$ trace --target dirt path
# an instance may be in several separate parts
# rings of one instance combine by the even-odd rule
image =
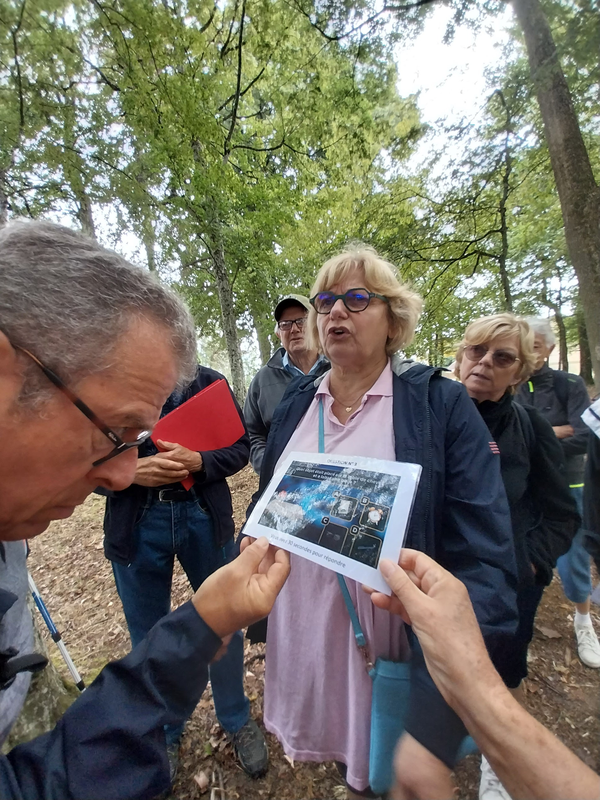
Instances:
[[[102,498],[93,497],[68,520],[53,524],[48,532],[33,542],[30,569],[79,670],[87,681],[91,680],[107,661],[124,655],[129,649],[127,630],[108,561],[104,557],[102,547]],[[600,755],[598,713],[600,672],[584,667],[578,660],[572,629],[572,610],[562,593],[559,582],[557,578],[545,593],[537,621],[536,634],[530,652],[530,678],[527,685],[528,709],[591,766],[598,769]],[[174,794],[180,800],[211,798],[211,788],[224,789],[214,793],[215,800],[260,800],[266,798],[281,800],[329,800],[346,796],[334,766],[290,762],[273,736],[268,736],[270,749],[270,768],[265,778],[255,781],[248,778],[237,765],[231,748],[219,730],[208,689],[189,722],[183,741],[179,776]],[[246,690],[252,704],[252,714],[259,721],[262,717],[262,695],[264,664],[264,647],[246,645]],[[248,467],[231,481],[236,523],[241,524],[250,497],[256,486],[256,478]],[[457,770],[458,796],[469,800],[477,798],[478,757],[470,757]],[[185,576],[179,569],[174,577],[173,604],[177,606],[189,598],[190,593]],[[49,646],[62,673],[63,666],[51,641]],[[600,619],[595,606],[592,612],[599,631]]]

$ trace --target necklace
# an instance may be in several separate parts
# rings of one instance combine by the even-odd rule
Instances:
[[[335,398],[334,399],[339,405],[343,407],[346,413],[351,413],[352,410],[362,399],[365,393],[361,393],[350,406],[346,406],[340,401]]]

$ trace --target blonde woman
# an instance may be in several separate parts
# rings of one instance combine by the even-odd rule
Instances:
[[[367,248],[339,254],[323,265],[312,289],[308,328],[331,363],[331,371],[320,379],[306,378],[298,390],[287,392],[275,415],[266,448],[258,497],[269,481],[278,461],[292,450],[319,452],[319,406],[323,407],[325,452],[419,463],[423,468],[406,543],[435,557],[468,585],[488,645],[515,629],[515,567],[509,518],[497,457],[490,449],[487,429],[460,384],[443,379],[435,369],[399,357],[396,352],[411,342],[421,309],[421,299],[399,281],[394,267]],[[268,622],[264,716],[266,728],[277,736],[288,755],[297,760],[337,761],[348,785],[348,797],[372,797],[369,787],[371,685],[363,654],[357,649],[348,612],[335,573],[293,555],[291,576]],[[465,729],[434,686],[409,630],[399,618],[375,608],[356,582],[346,581],[367,640],[370,659],[412,660],[411,697],[397,762],[406,795],[429,800],[452,796],[450,770]]]
[[[508,313],[478,319],[469,325],[457,353],[455,372],[476,404],[498,450],[512,521],[519,580],[517,599],[519,625],[515,636],[495,654],[494,663],[506,685],[517,698],[521,699],[521,682],[527,675],[527,649],[532,638],[535,615],[545,586],[550,583],[557,558],[568,550],[579,525],[576,504],[569,491],[562,449],[549,423],[532,407],[526,408],[513,402],[514,391],[535,369],[537,358],[534,348],[534,335],[527,322]],[[510,800],[508,795],[486,760],[482,758],[480,800]]]

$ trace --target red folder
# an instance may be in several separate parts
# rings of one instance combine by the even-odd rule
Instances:
[[[245,429],[225,379],[220,379],[214,382],[158,421],[151,437],[155,444],[160,440],[177,443],[191,450],[198,451],[216,450],[233,445],[244,434]],[[180,482],[188,490],[193,486],[194,481],[191,476]]]

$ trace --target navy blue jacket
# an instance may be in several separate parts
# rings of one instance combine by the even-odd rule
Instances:
[[[222,642],[199,616],[190,601],[158,622],[143,641],[125,658],[107,665],[96,679],[66,712],[53,730],[0,756],[0,799],[5,800],[151,800],[170,786],[164,726],[182,724],[195,708],[207,684],[208,666]],[[10,594],[0,589],[0,608],[7,606],[2,595]]]
[[[462,385],[443,377],[433,367],[392,360],[393,376],[393,422],[397,461],[422,464],[423,469],[407,534],[406,546],[426,552],[466,584],[488,648],[492,654],[516,631],[516,564],[509,510],[500,471],[500,456],[492,452],[489,431]],[[459,719],[443,700],[428,673],[418,646],[414,643],[411,694],[406,730],[446,764],[452,765],[465,730]],[[274,416],[262,466],[259,489],[252,500],[255,504],[271,478],[277,461],[317,392],[314,378],[307,378],[286,393]]]
[[[226,478],[235,474],[247,465],[250,451],[250,441],[247,432],[231,446],[217,450],[201,452],[204,468],[201,472],[193,473],[195,495],[211,517],[217,546],[221,547],[233,538],[235,531],[231,495]],[[134,484],[121,492],[101,492],[108,495],[106,505],[104,521],[104,548],[106,557],[112,561],[126,565],[130,564],[135,554],[135,524],[140,512],[156,490]],[[175,392],[167,400],[161,412],[161,418],[215,381],[224,378],[221,374],[209,368],[198,366],[196,378],[184,392]],[[152,440],[148,440],[139,449],[139,458],[154,455],[158,452]],[[232,394],[238,412],[243,422],[241,409]],[[181,488],[180,483],[170,484],[170,488]]]

